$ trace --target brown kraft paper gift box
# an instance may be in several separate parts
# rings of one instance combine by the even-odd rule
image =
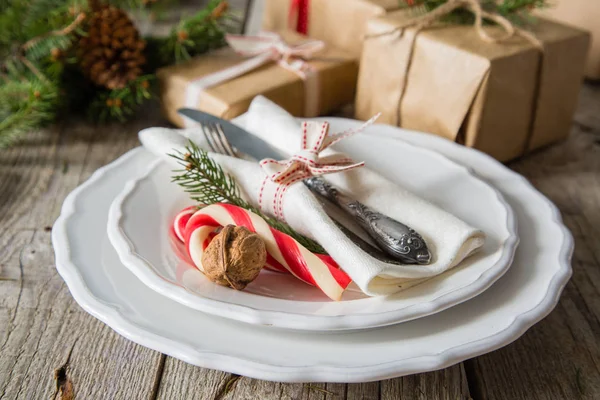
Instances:
[[[600,1],[596,0],[554,0],[551,7],[541,10],[539,14],[553,20],[559,21],[568,24],[590,31],[592,37],[590,50],[585,73],[588,78],[596,80],[600,80]]]
[[[305,82],[296,74],[280,66],[274,61],[240,76],[203,90],[194,103],[197,109],[227,119],[233,118],[246,112],[253,98],[258,95],[263,95],[281,106],[293,115],[300,117],[313,117],[326,114],[354,101],[358,69],[356,61],[345,52],[336,49],[326,44],[324,49],[315,54],[308,62],[314,70],[316,75],[317,111],[316,115],[307,115],[304,110]],[[160,94],[163,112],[170,121],[180,127],[185,126],[183,119],[177,113],[178,109],[186,106],[186,93],[193,81],[207,75],[238,64],[248,58],[238,55],[229,48],[224,48],[181,64],[160,69],[157,73],[160,87]],[[287,44],[297,44],[307,40],[307,38],[292,32],[280,33]]]
[[[404,128],[436,134],[488,153],[500,161],[508,161],[535,149],[564,138],[568,135],[579,92],[589,39],[588,33],[564,25],[540,19],[532,31],[543,44],[543,52],[531,42],[517,36],[500,43],[492,43],[481,40],[473,26],[457,25],[436,25],[420,31],[415,38],[411,61],[408,62],[415,30],[407,27],[403,33],[386,34],[408,19],[405,12],[395,12],[369,21],[368,36],[362,54],[356,102],[356,116],[360,119],[367,119],[376,112],[383,112],[378,122],[399,125]],[[500,35],[500,27],[495,26],[483,28],[491,35]],[[404,81],[407,87],[402,95]]]
[[[317,39],[322,40],[338,48],[349,52],[353,56],[359,59],[368,20],[373,17],[380,16],[390,11],[398,9],[400,5],[400,0],[310,0],[308,14],[308,36]],[[289,26],[289,19],[291,0],[265,0],[263,19],[263,29],[270,31],[276,31],[288,29],[295,29],[295,26]]]

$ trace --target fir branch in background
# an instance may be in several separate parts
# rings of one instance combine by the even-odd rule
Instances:
[[[190,194],[192,199],[204,205],[219,203],[229,203],[253,212],[261,217],[272,227],[292,237],[311,252],[325,254],[325,250],[315,241],[295,231],[288,225],[276,219],[266,215],[243,199],[234,178],[223,171],[219,164],[210,158],[206,152],[190,141],[186,148],[187,154],[175,154],[171,156],[180,162],[184,169],[173,171],[179,174],[173,176],[172,181],[180,185],[186,192]]]
[[[152,98],[151,87],[154,80],[154,75],[144,75],[128,83],[126,87],[110,90],[101,90],[97,92],[88,109],[89,118],[94,121],[100,122],[104,122],[112,120],[123,122],[133,115],[144,102]]]
[[[547,0],[480,0],[483,9],[489,12],[496,13],[506,18],[513,23],[519,25],[525,25],[534,21],[531,12],[533,9],[544,8],[550,4]],[[400,0],[401,5],[406,8],[410,8],[416,15],[429,12],[446,3],[449,0]],[[443,18],[443,22],[459,24],[472,24],[474,21],[474,16],[468,9],[459,8]]]
[[[167,38],[146,38],[149,42],[145,49],[139,31],[126,15],[133,9],[137,14],[151,16],[177,4],[177,0],[0,0],[0,148],[8,146],[28,132],[55,121],[60,111],[83,112],[100,121],[116,120],[123,121],[132,116],[142,103],[152,97],[152,84],[156,68],[197,55],[224,44],[224,21],[228,20],[227,3],[221,0],[211,0],[207,7],[188,18],[183,18]]]
[[[52,121],[54,118],[56,110],[60,102],[57,87],[52,84],[45,84],[37,81],[17,80],[0,85],[0,148],[6,147],[18,140],[21,136],[42,126]]]
[[[228,3],[222,0],[210,0],[207,6],[192,16],[181,20],[171,31],[167,38],[148,38],[148,43],[149,49],[154,53],[153,62],[155,68],[188,60],[192,57],[206,52],[212,49],[220,47],[225,44],[224,38],[225,34],[222,22],[227,17]]]
[[[67,25],[63,28],[47,32],[33,38],[21,45],[21,49],[29,61],[37,61],[49,55],[53,56],[57,61],[59,53],[68,50],[73,43],[74,35],[83,33],[79,28],[81,24],[86,18],[85,12],[79,12],[73,15],[74,19]]]
[[[59,79],[63,69],[58,59],[58,52],[62,53],[72,46],[78,27],[84,18],[81,14],[68,12],[71,8],[79,4],[79,0],[33,0],[29,1],[5,0],[0,17],[0,148],[6,147],[12,144],[25,134],[54,121],[56,115],[64,103],[59,95],[60,90]]]

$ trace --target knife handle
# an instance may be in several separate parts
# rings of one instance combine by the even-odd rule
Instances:
[[[372,209],[364,204],[341,193],[333,186],[321,178],[312,177],[304,180],[305,185],[314,193],[324,197],[337,205],[354,219],[378,245],[381,249],[394,258],[406,264],[428,264],[431,260],[431,255],[424,240],[419,234],[409,227]]]

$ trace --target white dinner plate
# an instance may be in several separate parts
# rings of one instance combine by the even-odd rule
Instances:
[[[184,207],[194,204],[180,187],[171,181],[173,167],[159,159],[149,164],[148,169],[128,182],[113,202],[109,212],[108,235],[123,264],[150,288],[169,298],[200,311],[248,323],[303,330],[349,330],[370,328],[408,321],[441,311],[478,295],[504,274],[509,267],[518,242],[515,216],[498,191],[475,176],[466,168],[435,152],[390,138],[373,135],[377,132],[398,129],[388,126],[375,125],[348,139],[337,147],[400,185],[429,200],[487,234],[486,243],[476,255],[468,258],[455,268],[391,296],[367,297],[356,287],[350,287],[339,302],[330,301],[318,288],[305,284],[292,276],[266,270],[241,292],[214,284],[197,269],[180,260],[173,250],[168,232],[175,215]],[[331,129],[342,131],[358,127],[362,122],[351,120],[336,120]]]
[[[153,157],[141,149],[136,149],[100,170],[67,197],[52,232],[57,268],[77,302],[87,311],[130,340],[198,366],[223,370],[256,378],[277,381],[295,381],[364,382],[439,369],[496,349],[513,341],[552,310],[571,274],[570,259],[573,247],[572,237],[561,222],[558,210],[523,178],[485,155],[434,136],[403,131],[394,134],[403,140],[433,149],[475,170],[477,174],[500,190],[515,212],[519,223],[521,242],[509,271],[490,288],[476,298],[434,315],[401,324],[370,330],[322,334],[255,326],[208,315],[175,302],[146,287],[120,262],[107,237],[106,222],[110,203],[130,178],[146,170]]]

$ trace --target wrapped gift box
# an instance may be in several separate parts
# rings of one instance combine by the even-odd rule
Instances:
[[[546,20],[540,20],[532,32],[543,45],[543,50],[524,38],[515,36],[502,43],[491,43],[482,40],[474,27],[461,25],[439,25],[422,30],[415,36],[415,30],[407,27],[402,34],[390,32],[409,18],[402,12],[394,12],[370,21],[361,61],[356,103],[356,114],[359,119],[367,119],[376,112],[383,112],[379,121],[415,130],[433,133],[483,151],[502,161],[511,160],[531,150],[564,138],[568,135],[579,92],[590,35],[583,31]],[[491,34],[500,35],[498,26],[484,28]]]
[[[400,0],[311,0],[298,2],[299,7],[307,6],[306,15],[306,34],[310,37],[324,41],[340,49],[347,51],[355,57],[359,59],[367,23],[370,18],[383,15],[388,12],[400,8]],[[291,6],[296,0],[265,0],[263,20],[263,29],[270,31],[278,31],[286,29],[296,29],[297,14],[304,11],[296,10],[290,13]]]
[[[586,76],[591,79],[600,80],[600,3],[596,0],[554,0],[551,7],[541,10],[539,14],[557,21],[563,22],[590,31],[592,36],[591,46],[586,67]]]
[[[357,62],[347,53],[326,45],[324,49],[315,54],[307,62],[315,73],[309,89],[306,80],[275,62],[270,62],[243,75],[212,86],[199,89],[197,83],[207,76],[239,64],[248,58],[239,55],[229,48],[224,48],[182,64],[167,67],[157,71],[160,87],[161,99],[164,115],[177,126],[184,126],[184,122],[177,112],[178,108],[187,107],[196,108],[223,118],[231,119],[247,111],[251,101],[256,95],[263,95],[280,105],[293,115],[301,117],[313,117],[326,114],[354,101],[358,69]],[[287,31],[281,35],[288,44],[294,45],[306,42],[306,37]],[[312,103],[308,111],[305,102],[308,89],[316,104]]]

